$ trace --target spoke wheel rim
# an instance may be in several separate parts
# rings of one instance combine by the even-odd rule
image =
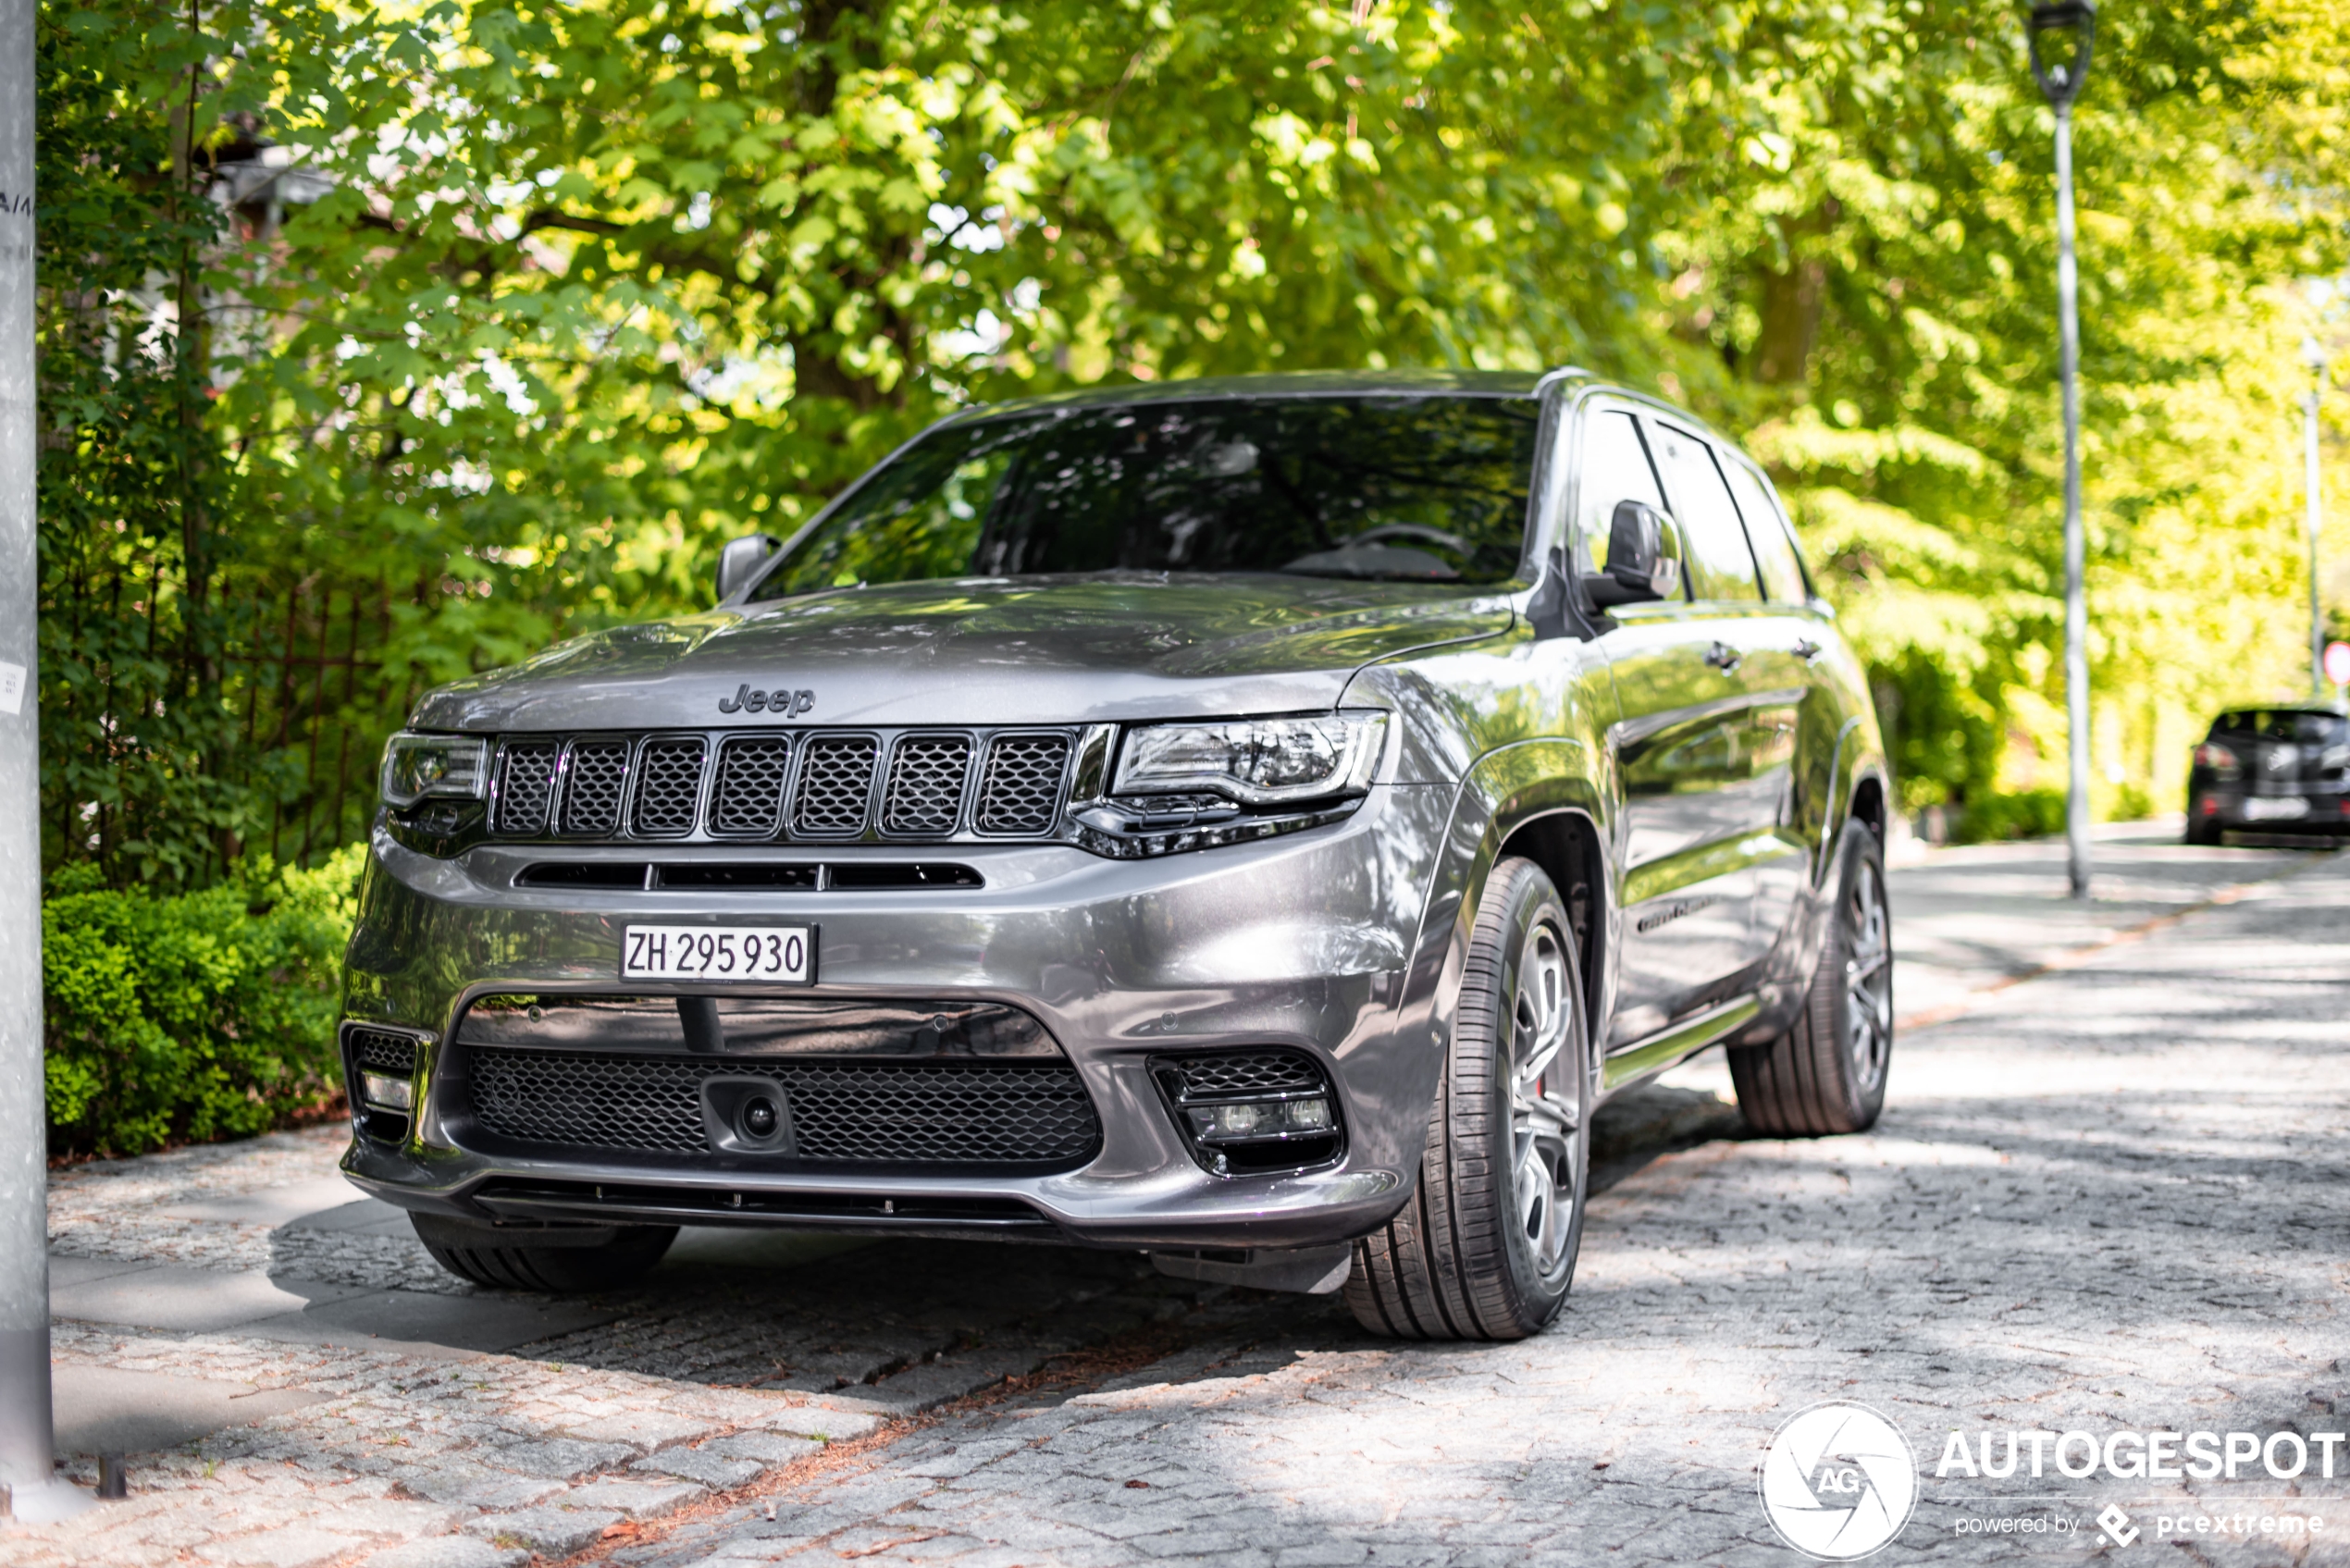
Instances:
[[[1862,1093],[1873,1093],[1885,1077],[1892,1036],[1892,958],[1889,915],[1879,879],[1874,866],[1863,860],[1858,869],[1845,912],[1847,928],[1845,968],[1847,1046],[1853,1071]]]
[[[1580,1144],[1585,1097],[1576,1077],[1581,1070],[1570,966],[1562,932],[1547,920],[1538,920],[1528,932],[1512,974],[1507,1021],[1512,1096],[1511,1116],[1513,1217],[1543,1279],[1554,1278],[1568,1264],[1583,1171]]]

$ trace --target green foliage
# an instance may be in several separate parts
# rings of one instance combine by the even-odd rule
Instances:
[[[946,0],[403,0],[377,9],[240,0],[185,14],[142,0],[44,0],[43,117],[43,209],[45,814],[49,862],[94,858],[110,881],[202,885],[253,843],[297,861],[359,831],[376,748],[423,685],[522,658],[573,632],[701,605],[716,544],[750,529],[786,534],[892,446],[956,406],[1107,380],[1347,365],[1593,366],[1695,404],[1770,462],[1889,710],[1909,805],[2048,788],[2063,750],[2049,116],[2023,69],[2020,11],[2003,0],[1740,0],[1702,6],[1588,0],[978,4]],[[2184,7],[2109,7],[2077,126],[2096,765],[2107,797],[2171,798],[2195,722],[2216,702],[2288,685],[2299,668],[2292,346],[2319,322],[2288,281],[2341,268],[2350,41],[2341,0],[2200,0]],[[227,212],[196,193],[265,154],[295,170]]]
[[[53,1150],[136,1154],[175,1141],[251,1135],[327,1105],[340,1090],[334,1039],[341,953],[350,932],[364,851],[354,845],[311,871],[276,869],[264,856],[246,857],[234,879],[190,895],[164,895],[103,887],[96,868],[84,864],[60,873],[43,905],[46,1092]]]

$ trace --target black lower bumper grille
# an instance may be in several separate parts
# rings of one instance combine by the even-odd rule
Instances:
[[[789,1146],[774,1151],[779,1162],[891,1166],[1071,1167],[1091,1157],[1101,1145],[1099,1123],[1076,1070],[1066,1062],[923,1063],[661,1056],[475,1047],[468,1055],[473,1116],[482,1130],[519,1143],[662,1155],[703,1155],[712,1153],[703,1099],[706,1081],[765,1080],[779,1092],[791,1131]]]

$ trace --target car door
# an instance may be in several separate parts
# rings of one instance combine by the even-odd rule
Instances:
[[[1651,944],[1646,966],[1675,965],[1682,982],[1668,1004],[1668,1018],[1735,994],[1768,945],[1759,907],[1766,891],[1783,895],[1793,854],[1779,833],[1790,789],[1797,715],[1806,685],[1784,638],[1774,636],[1756,560],[1712,442],[1698,431],[1667,418],[1643,414],[1640,424],[1687,553],[1689,604],[1672,614],[1678,643],[1656,665],[1676,672],[1669,686],[1641,698],[1653,732],[1624,750],[1624,787],[1640,842],[1627,858],[1629,945]]]
[[[1767,479],[1739,454],[1716,449],[1716,453],[1757,562],[1764,605],[1762,615],[1746,617],[1750,684],[1777,698],[1800,692],[1795,701],[1770,700],[1754,709],[1758,773],[1771,777],[1777,809],[1770,830],[1780,847],[1756,858],[1755,940],[1765,953],[1786,929],[1820,852],[1842,710],[1822,688],[1815,668],[1827,641],[1789,523]]]
[[[1750,942],[1752,876],[1722,851],[1738,815],[1725,812],[1718,792],[1744,776],[1748,709],[1743,685],[1711,659],[1713,608],[1694,601],[1686,586],[1678,600],[1616,606],[1600,640],[1614,678],[1620,714],[1606,735],[1623,799],[1615,829],[1622,878],[1615,1006],[1605,1037],[1610,1048],[1635,1043],[1712,999],[1746,962]],[[1579,457],[1576,518],[1577,570],[1590,573],[1604,567],[1610,520],[1618,501],[1639,500],[1668,513],[1664,553],[1683,561],[1685,580],[1694,564],[1656,471],[1640,416],[1628,408],[1602,404],[1586,411]]]

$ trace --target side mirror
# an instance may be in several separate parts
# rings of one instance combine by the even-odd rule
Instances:
[[[1681,562],[1664,553],[1664,541],[1670,521],[1654,508],[1635,500],[1624,500],[1615,506],[1611,524],[1608,569],[1602,574],[1584,575],[1582,584],[1593,606],[1603,610],[1615,605],[1676,599],[1681,591]]]
[[[751,534],[731,540],[722,549],[716,574],[717,599],[723,603],[748,584],[780,547],[779,539],[765,534]]]

